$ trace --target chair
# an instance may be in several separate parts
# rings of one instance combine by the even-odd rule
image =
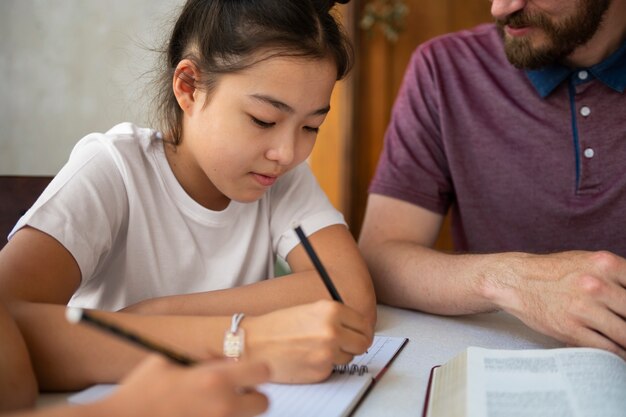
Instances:
[[[0,250],[7,242],[6,238],[21,216],[29,209],[53,178],[52,176],[0,176]]]

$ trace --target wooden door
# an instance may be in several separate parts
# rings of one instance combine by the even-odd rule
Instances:
[[[392,106],[411,54],[419,44],[435,36],[492,21],[489,10],[491,3],[487,0],[403,0],[409,10],[405,20],[405,27],[395,42],[389,42],[377,25],[368,32],[360,28],[359,24],[369,3],[391,3],[395,0],[354,0],[347,5],[340,8],[346,26],[354,41],[357,61],[351,77],[338,85],[331,101],[332,112],[322,129],[315,149],[309,161],[315,174],[332,202],[345,216],[355,237],[359,234],[367,199],[367,188],[376,168]],[[441,249],[452,248],[447,221],[437,246]]]

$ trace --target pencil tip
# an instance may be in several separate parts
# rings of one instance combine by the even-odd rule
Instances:
[[[66,310],[65,315],[67,320],[71,323],[78,323],[81,319],[82,318],[83,310],[80,308],[67,307]]]

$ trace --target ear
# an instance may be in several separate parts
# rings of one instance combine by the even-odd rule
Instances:
[[[196,101],[196,82],[199,74],[197,69],[193,62],[188,59],[183,59],[178,64],[175,70],[172,83],[174,94],[183,112],[189,112]]]

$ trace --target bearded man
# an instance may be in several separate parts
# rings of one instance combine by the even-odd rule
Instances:
[[[496,23],[436,38],[418,47],[413,56],[394,107],[378,169],[372,182],[360,245],[372,273],[379,301],[396,306],[449,315],[504,310],[518,317],[529,326],[569,345],[597,347],[612,351],[626,359],[626,123],[626,0],[491,0],[491,11]],[[451,211],[455,254],[443,253],[432,249],[446,212]]]

